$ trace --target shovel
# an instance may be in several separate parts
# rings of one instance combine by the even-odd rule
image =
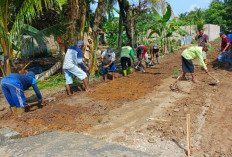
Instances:
[[[209,73],[207,74],[216,81],[216,83],[217,85],[220,81]]]

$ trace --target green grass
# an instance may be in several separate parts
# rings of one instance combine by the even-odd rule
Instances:
[[[47,80],[37,80],[37,85],[39,89],[49,89],[54,87],[65,86],[65,75],[60,73],[55,75],[50,76]],[[98,78],[102,76],[102,72],[101,69],[98,69],[95,74],[95,75],[88,76],[90,77],[90,79]],[[82,81],[81,81],[75,77],[73,75],[73,83],[74,85],[78,85],[82,83]],[[30,89],[32,89],[31,87]]]
[[[209,43],[213,44],[220,43],[222,39],[220,38],[222,37],[219,37],[215,39],[215,40]]]
[[[179,76],[179,71],[181,71],[177,68],[174,68],[173,71],[172,75],[177,76]]]
[[[65,78],[64,74],[60,74],[61,73],[51,76],[46,80],[37,80],[37,85],[39,89],[47,89],[52,88],[56,86],[65,86]],[[74,78],[76,77],[73,77],[74,85],[80,84],[83,82],[77,79]]]
[[[221,42],[221,37],[216,38],[214,41],[210,42],[211,43],[211,47],[208,51],[207,54],[209,54],[215,51],[215,47],[214,49],[213,44],[216,44]]]

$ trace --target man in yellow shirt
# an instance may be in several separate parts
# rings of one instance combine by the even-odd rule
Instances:
[[[182,54],[182,68],[183,72],[182,79],[187,80],[186,75],[186,73],[190,73],[192,77],[192,81],[195,83],[199,83],[198,82],[195,78],[194,71],[194,66],[192,62],[194,59],[198,58],[199,60],[200,65],[201,65],[207,74],[208,74],[208,70],[207,67],[204,62],[203,57],[203,51],[207,52],[211,45],[208,43],[207,43],[202,47],[196,46],[190,47],[184,50]]]

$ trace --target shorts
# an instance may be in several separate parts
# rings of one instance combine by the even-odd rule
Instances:
[[[110,70],[109,71],[112,72],[116,72],[116,67],[114,62],[109,66]],[[104,68],[105,64],[106,65],[108,64],[102,63],[103,75],[104,75],[108,74],[108,68]]]
[[[73,75],[77,77],[78,79],[83,80],[87,77],[86,73],[81,69],[79,67],[75,66],[72,68],[68,69],[64,69],[65,76],[66,80],[66,84],[73,84],[73,80],[72,77]]]
[[[122,56],[121,61],[122,70],[126,70],[127,68],[128,65],[130,68],[131,64],[131,59],[127,57],[123,57]]]
[[[185,59],[182,55],[182,68],[183,72],[188,73],[194,73],[194,66],[192,62],[192,60]]]

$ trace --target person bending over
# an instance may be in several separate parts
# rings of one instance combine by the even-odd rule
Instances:
[[[41,94],[37,86],[35,75],[32,71],[30,71],[25,75],[17,73],[12,73],[8,75],[2,79],[1,84],[2,90],[10,106],[13,115],[18,116],[20,117],[25,111],[25,107],[27,106],[26,102],[26,98],[24,94],[24,91],[28,89],[29,87],[33,87],[37,97],[38,97],[38,101],[39,103],[43,103],[42,95]]]
[[[207,52],[210,47],[210,44],[208,43],[204,45],[204,47],[195,46],[191,47],[188,48],[183,51],[181,57],[182,55],[182,67],[183,73],[182,78],[183,80],[187,80],[186,75],[186,73],[190,73],[192,77],[192,81],[195,83],[199,83],[198,82],[195,78],[194,71],[194,66],[192,60],[193,60],[197,58],[199,59],[200,66],[201,65],[207,74],[208,74],[207,66],[205,64],[203,58],[203,51]]]
[[[112,72],[112,80],[116,79],[115,78],[116,67],[114,61],[115,63],[115,54],[111,48],[108,48],[107,50],[103,52],[100,58],[101,62],[102,62],[103,76],[105,81],[107,81],[108,67],[110,70],[108,71]]]

